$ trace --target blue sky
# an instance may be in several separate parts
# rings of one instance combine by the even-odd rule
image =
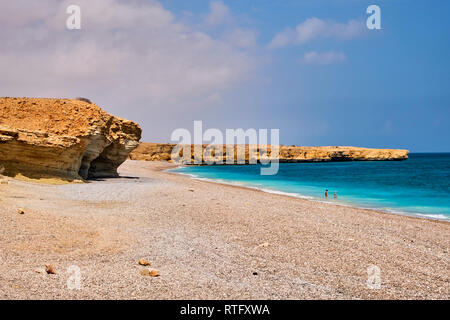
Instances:
[[[223,2],[244,21],[248,19],[247,26],[259,30],[258,46],[265,47],[277,33],[287,27],[294,27],[309,18],[331,19],[338,22],[346,22],[350,19],[365,19],[369,16],[364,12],[369,4],[378,4],[381,9],[382,30],[368,30],[362,37],[346,40],[320,39],[308,43],[270,51],[271,61],[262,73],[270,80],[270,85],[255,86],[248,88],[244,86],[236,102],[240,108],[249,108],[244,120],[238,122],[230,116],[229,125],[258,126],[281,127],[281,141],[287,144],[327,145],[348,145],[407,148],[413,151],[450,151],[450,19],[445,18],[450,10],[449,1],[404,1],[398,0],[380,1],[252,1],[231,0]],[[308,51],[337,51],[346,54],[345,62],[326,65],[302,65],[297,62]],[[181,16],[185,10],[203,13],[208,12],[209,4],[203,1],[180,1],[168,0],[163,4]],[[219,123],[211,119],[213,125]]]
[[[225,0],[221,1],[185,0],[122,0],[70,1],[44,0],[38,4],[23,0],[0,3],[2,47],[0,51],[0,68],[5,76],[0,79],[0,96],[88,97],[107,111],[139,122],[144,130],[143,141],[167,142],[173,130],[180,127],[192,130],[194,120],[203,120],[204,128],[279,128],[281,144],[312,145],[346,145],[387,148],[406,148],[414,152],[450,152],[450,34],[450,1],[391,0],[387,1],[344,0]],[[66,8],[67,4],[79,4],[82,11],[82,30],[65,30]],[[381,30],[369,30],[365,27],[366,9],[371,3],[381,7]]]

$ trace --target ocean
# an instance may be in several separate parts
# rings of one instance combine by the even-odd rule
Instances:
[[[291,196],[366,208],[376,209],[396,213],[413,215],[450,221],[450,153],[412,153],[407,161],[364,161],[308,163],[280,163],[278,174],[271,176],[260,176],[260,165],[234,165],[186,166],[172,170],[179,173],[191,175],[196,178],[205,179],[255,188],[268,192],[286,194]],[[328,188],[328,200],[324,196],[324,192]],[[334,199],[334,192],[337,192],[337,199]]]

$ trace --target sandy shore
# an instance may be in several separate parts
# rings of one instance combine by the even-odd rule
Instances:
[[[168,163],[128,161],[119,169],[122,178],[100,180],[85,184],[47,185],[9,179],[9,184],[0,184],[0,299],[332,299],[450,299],[449,264],[450,223],[397,215],[310,201],[248,189],[195,180],[160,170],[172,166]],[[370,289],[367,285],[367,268],[373,265],[380,267],[381,289]],[[75,265],[81,269],[81,290],[68,289],[67,281],[71,275],[66,269]],[[140,275],[142,268],[136,262],[145,257],[162,276],[153,278]],[[58,274],[41,273],[45,264],[52,264]],[[22,216],[16,212],[19,208],[26,210]]]

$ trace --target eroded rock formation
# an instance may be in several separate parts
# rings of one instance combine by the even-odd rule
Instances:
[[[307,147],[293,146],[279,146],[279,162],[312,162],[335,161],[357,161],[404,160],[408,159],[409,150],[393,149],[376,149],[341,146]],[[171,159],[172,149],[176,146],[173,144],[142,143],[130,154],[129,158],[133,160],[158,161]],[[266,148],[254,146],[252,153],[248,145],[232,146],[228,146],[228,153],[226,145],[222,146],[223,163],[226,163],[227,154],[233,158],[235,163],[238,158],[238,150],[241,149],[247,164],[250,158],[250,154],[254,155],[253,157],[258,160],[261,152],[269,158],[272,156],[270,147]],[[205,153],[206,144],[201,147],[206,156],[203,160],[208,159],[210,160],[214,158],[218,159],[213,149]],[[191,161],[186,162],[193,162],[194,156],[194,146],[191,144]],[[182,156],[182,150],[179,155]]]
[[[154,161],[167,161],[171,159],[171,153],[174,146],[175,148],[175,144],[153,143],[149,143],[141,142],[137,148],[130,153],[129,159],[133,160]]]
[[[127,157],[130,152],[138,146],[141,135],[141,129],[137,123],[110,115],[96,105],[86,101],[66,99],[16,98],[0,98],[0,166],[4,167],[4,175],[14,176],[20,174],[31,178],[52,177],[57,177],[69,180],[82,178],[111,177],[117,176],[117,168]]]

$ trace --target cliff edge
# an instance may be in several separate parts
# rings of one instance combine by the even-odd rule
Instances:
[[[294,163],[298,162],[351,161],[396,161],[408,159],[409,150],[393,149],[379,149],[363,148],[347,146],[331,146],[313,147],[291,146],[279,146],[279,162]],[[130,153],[129,158],[133,160],[158,161],[167,161],[171,160],[171,153],[176,144],[141,143],[134,151]],[[248,163],[250,156],[249,145],[238,145],[230,148],[229,154],[234,153],[232,156],[236,161],[239,148],[244,150],[242,151],[245,156],[245,162]],[[271,149],[255,146],[254,150],[267,153],[268,157],[271,157]],[[213,159],[214,155],[214,151],[210,152],[205,152],[206,145],[202,145],[203,152],[208,155],[205,159]],[[223,155],[223,162],[225,163],[227,155],[227,148],[224,144],[222,153]],[[191,144],[191,162],[194,158],[194,146]],[[259,154],[254,157],[259,160]]]
[[[69,99],[27,98],[0,98],[0,167],[4,168],[4,175],[12,176],[21,175],[31,178],[61,178],[65,180],[75,180],[102,177],[117,177],[117,167],[127,158],[129,153],[138,146],[141,135],[141,129],[137,123],[110,115],[99,107],[87,100]]]

